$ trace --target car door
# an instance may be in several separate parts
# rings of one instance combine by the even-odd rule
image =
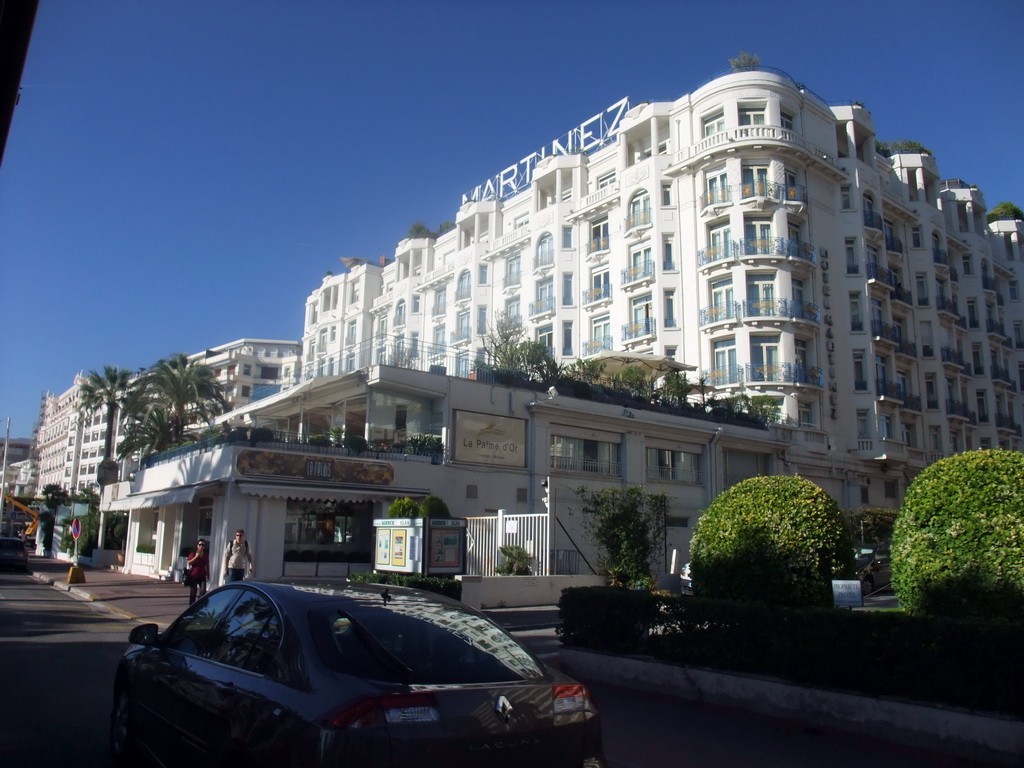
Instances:
[[[201,653],[187,658],[188,673],[180,677],[178,726],[189,754],[188,764],[208,764],[235,745],[244,744],[249,747],[248,738],[255,722],[269,727],[278,708],[258,691],[265,671],[272,665],[280,643],[281,619],[276,609],[266,596],[255,590],[243,587],[236,590],[238,597],[223,613],[209,644]]]
[[[141,654],[136,667],[133,694],[136,699],[139,737],[164,765],[180,765],[184,754],[194,753],[194,749],[187,743],[182,724],[192,717],[197,702],[207,696],[206,681],[198,677],[193,660],[209,653],[211,647],[218,645],[224,616],[239,597],[239,590],[228,588],[210,593],[195,603],[170,627],[157,644],[147,649]]]

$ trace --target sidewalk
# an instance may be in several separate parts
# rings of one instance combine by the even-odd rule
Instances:
[[[126,574],[113,569],[97,569],[86,566],[80,566],[85,579],[84,583],[68,584],[70,562],[30,555],[29,571],[37,579],[84,600],[102,603],[105,609],[124,618],[145,623],[157,623],[162,628],[167,626],[188,607],[188,588],[179,583]],[[507,631],[521,631],[553,628],[561,623],[558,609],[555,605],[519,608],[493,609],[483,611],[489,618]]]

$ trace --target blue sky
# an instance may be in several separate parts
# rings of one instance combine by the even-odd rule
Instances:
[[[43,392],[67,390],[78,371],[101,370],[105,364],[141,369],[176,351],[191,353],[244,337],[299,339],[305,298],[342,257],[389,256],[412,223],[452,221],[463,193],[617,101],[672,100],[720,72],[741,49],[757,54],[763,64],[784,70],[829,102],[864,101],[882,139],[914,138],[935,152],[942,174],[979,184],[990,206],[1007,199],[1024,206],[1024,107],[1019,35],[1024,17],[1022,0],[901,0],[872,4],[793,0],[775,4],[745,1],[475,0],[350,2],[342,0],[42,0],[0,175],[0,237],[3,367],[0,379],[0,420],[11,418],[11,437],[29,437]]]

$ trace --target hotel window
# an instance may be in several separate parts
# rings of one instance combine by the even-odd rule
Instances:
[[[725,125],[724,112],[721,111],[702,119],[702,128],[701,132],[703,137],[708,137],[724,131]]]
[[[609,225],[606,217],[591,223],[590,228],[591,234],[588,252],[603,251],[609,249]]]
[[[563,226],[562,231],[562,248],[569,249],[573,247],[573,228],[570,226]]]
[[[616,178],[616,174],[614,171],[605,174],[597,178],[597,188],[600,189],[610,186],[615,183]]]
[[[912,248],[921,248],[923,243],[922,236],[922,230],[920,226],[911,226],[911,232]]]
[[[562,306],[572,306],[574,303],[573,288],[573,273],[569,272],[562,275]]]
[[[591,338],[594,345],[597,349],[590,350],[591,354],[601,349],[610,348],[612,343],[610,317],[606,315],[599,318],[595,318],[592,323],[592,334]]]
[[[743,107],[739,109],[739,125],[743,126],[748,125],[765,125],[765,109],[764,105],[750,107]]]
[[[554,343],[554,330],[552,325],[545,325],[538,329],[537,334],[537,340],[539,344],[543,345],[548,354],[553,356],[555,354]]]
[[[866,391],[868,388],[868,383],[866,377],[865,360],[863,351],[855,351],[853,354],[853,372],[854,376],[853,387],[854,391]]]
[[[434,327],[433,332],[433,336],[434,354],[443,356],[446,343],[446,331],[445,324],[442,323]]]
[[[781,127],[788,130],[793,130],[794,126],[794,120],[793,115],[785,112],[780,112],[780,119]]]
[[[661,188],[662,192],[662,206],[672,206],[671,184],[663,184]]]
[[[505,306],[505,315],[508,321],[512,323],[517,323],[521,322],[520,298],[518,296],[507,299]]]
[[[855,292],[849,294],[850,320],[850,330],[854,332],[864,331],[864,326],[862,314],[861,299],[861,295]]]
[[[675,314],[675,289],[667,289],[664,293],[664,305],[665,319],[664,323],[665,327],[677,327],[677,320]]]
[[[513,225],[513,229],[516,230],[527,226],[529,222],[529,214],[522,214],[514,219]]]
[[[488,265],[484,264],[478,265],[478,284],[483,285],[488,284]]]
[[[567,357],[574,356],[573,343],[573,321],[564,321],[562,327],[562,355]]]
[[[649,194],[645,191],[641,191],[634,196],[629,205],[629,213],[626,224],[626,229],[630,229],[640,226],[645,226],[651,223],[651,206]]]
[[[756,196],[762,197],[767,196],[769,191],[768,184],[769,179],[767,166],[757,165],[744,166],[741,170],[741,196],[745,198]]]
[[[673,249],[673,241],[671,238],[667,238],[663,241],[662,252],[662,267],[663,271],[673,271],[677,268],[674,262]]]
[[[646,451],[646,475],[649,480],[667,480],[679,482],[698,483],[702,481],[700,470],[700,463],[701,455],[696,453],[648,447]]]
[[[847,185],[840,186],[841,204],[842,209],[847,210],[852,209],[852,203],[851,186]]]
[[[545,232],[538,241],[537,250],[537,265],[544,265],[553,263],[554,259],[554,241],[550,233]]]
[[[867,410],[856,410],[856,421],[857,437],[860,439],[865,439],[870,438],[869,423],[869,416]]]
[[[1019,285],[1017,280],[1009,280],[1008,283],[1008,291],[1010,300],[1019,300]]]
[[[973,266],[971,257],[968,253],[962,256],[962,271],[964,275],[973,275]]]
[[[418,293],[413,295],[412,300],[412,314],[420,314],[420,296]]]
[[[506,261],[505,278],[505,286],[519,285],[521,281],[521,257],[519,252],[508,257]]]
[[[439,288],[435,290],[432,309],[432,314],[436,316],[446,313],[446,288]]]
[[[553,435],[551,439],[551,467],[555,470],[592,473],[618,476],[621,472],[619,461],[620,445],[616,443],[595,440]]]
[[[848,275],[860,274],[859,261],[856,250],[856,240],[848,237],[845,241],[846,265],[846,271]]]
[[[722,167],[705,173],[705,198],[702,204],[707,205],[724,202],[728,202],[729,198],[728,175],[724,167]]]
[[[477,308],[477,333],[480,335],[486,335],[488,332],[488,314],[486,305],[479,305]]]
[[[458,300],[469,299],[471,292],[471,273],[467,270],[465,270],[460,273],[458,280],[456,294],[456,299]]]

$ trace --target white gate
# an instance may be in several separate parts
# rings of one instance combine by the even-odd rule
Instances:
[[[495,568],[500,562],[499,547],[507,545],[519,545],[533,556],[533,571],[537,576],[550,573],[549,527],[547,513],[509,514],[500,509],[497,516],[467,518],[467,575],[495,576]]]

